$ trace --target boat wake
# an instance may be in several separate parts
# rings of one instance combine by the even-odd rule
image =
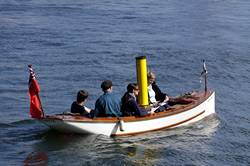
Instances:
[[[41,124],[34,120],[30,119],[26,119],[18,121],[7,123],[0,123],[0,128],[10,128],[7,130],[12,130],[16,128],[20,128],[18,129],[22,128],[24,129],[26,128],[30,129],[31,128],[36,128],[37,126],[41,126]]]
[[[24,119],[26,120],[22,120],[9,123],[0,123],[0,128],[2,129],[0,133],[0,137],[2,138],[2,141],[8,144],[19,142],[19,141],[24,142],[35,140],[39,140],[42,136],[42,135],[47,129],[46,127],[39,123],[34,120],[30,119]]]
[[[0,128],[3,128],[14,127],[13,125],[4,123],[0,123]]]
[[[10,123],[10,125],[15,126],[19,126],[22,125],[20,126],[25,125],[30,125],[38,123],[34,120],[32,119],[23,119],[25,120],[21,120]]]

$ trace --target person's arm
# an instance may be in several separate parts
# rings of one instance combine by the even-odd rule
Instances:
[[[116,96],[112,96],[115,98],[113,98],[113,102],[112,107],[113,109],[110,110],[112,114],[116,116],[116,117],[120,117],[121,115],[120,108],[121,110],[121,99],[120,101],[117,97],[116,99]]]
[[[85,111],[88,113],[92,112],[91,111],[91,109],[85,106],[84,107]]]
[[[130,100],[129,103],[132,108],[135,112],[135,114],[141,116],[145,116],[149,114],[147,111],[139,107],[136,101],[134,100]]]
[[[99,116],[101,108],[99,99],[98,99],[95,104],[95,108],[93,114],[94,118],[95,117]]]
[[[71,105],[71,113],[74,113],[74,101]]]
[[[155,95],[156,100],[162,102],[166,100],[167,98],[168,100],[167,94],[163,93],[155,82],[154,84],[153,82],[152,87],[155,92],[156,96]]]

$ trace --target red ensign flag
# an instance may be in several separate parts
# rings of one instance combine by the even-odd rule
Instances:
[[[35,77],[35,75],[33,69],[32,70],[31,65],[29,65],[30,76],[29,79],[29,88],[30,104],[30,114],[32,118],[34,118],[38,119],[43,117],[44,115],[42,107],[39,96],[40,88]]]

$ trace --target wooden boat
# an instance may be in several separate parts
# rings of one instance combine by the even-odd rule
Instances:
[[[77,133],[84,134],[101,134],[109,136],[113,136],[130,135],[162,129],[167,128],[172,128],[188,124],[194,122],[198,121],[210,115],[215,113],[215,91],[199,92],[192,96],[194,100],[190,104],[175,105],[169,108],[162,112],[157,113],[144,117],[134,117],[136,116],[128,117],[121,117],[120,120],[115,117],[108,118],[100,117],[92,119],[81,116],[69,115],[62,114],[50,116],[47,116],[39,120],[41,122],[53,129],[63,132]],[[121,119],[123,122],[123,132],[121,129]]]
[[[187,100],[191,98],[190,102],[184,104],[182,103],[176,104],[170,107],[167,107],[164,111],[148,115],[144,117],[138,117],[134,116],[126,117],[97,117],[93,119],[78,115],[66,114],[60,114],[48,116],[45,116],[38,93],[41,91],[36,81],[34,73],[30,64],[29,68],[30,72],[29,91],[31,104],[30,107],[30,113],[32,117],[43,123],[53,129],[63,132],[67,132],[85,134],[101,134],[109,136],[129,135],[163,129],[166,128],[172,128],[188,124],[194,122],[198,121],[210,115],[215,113],[215,92],[207,89],[207,80],[205,76],[205,90],[187,95],[179,99],[189,101]],[[148,106],[147,77],[146,57],[137,57],[138,62],[137,73],[139,86],[140,90],[139,103],[142,106]],[[206,68],[204,62],[202,75],[207,73]]]

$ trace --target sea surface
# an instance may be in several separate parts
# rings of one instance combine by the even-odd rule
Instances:
[[[250,165],[250,24],[250,0],[244,0],[73,0],[0,0],[0,165],[102,165],[148,165],[163,166],[167,165],[200,166],[241,166]],[[30,118],[29,113],[28,80],[29,75],[27,65],[32,64],[37,76],[38,82],[41,88],[40,96],[46,114],[55,114],[69,111],[71,103],[75,100],[77,90],[86,89],[90,94],[87,106],[93,109],[95,101],[102,92],[100,88],[101,82],[106,79],[113,80],[115,94],[122,96],[128,83],[136,81],[135,56],[147,55],[148,68],[156,73],[156,78],[161,90],[173,97],[194,90],[202,90],[204,86],[200,81],[200,74],[202,70],[202,59],[206,60],[208,72],[208,87],[216,91],[216,114],[191,125],[170,130],[164,130],[132,136],[110,138],[103,135],[87,135],[63,134],[52,131],[42,124]]]

